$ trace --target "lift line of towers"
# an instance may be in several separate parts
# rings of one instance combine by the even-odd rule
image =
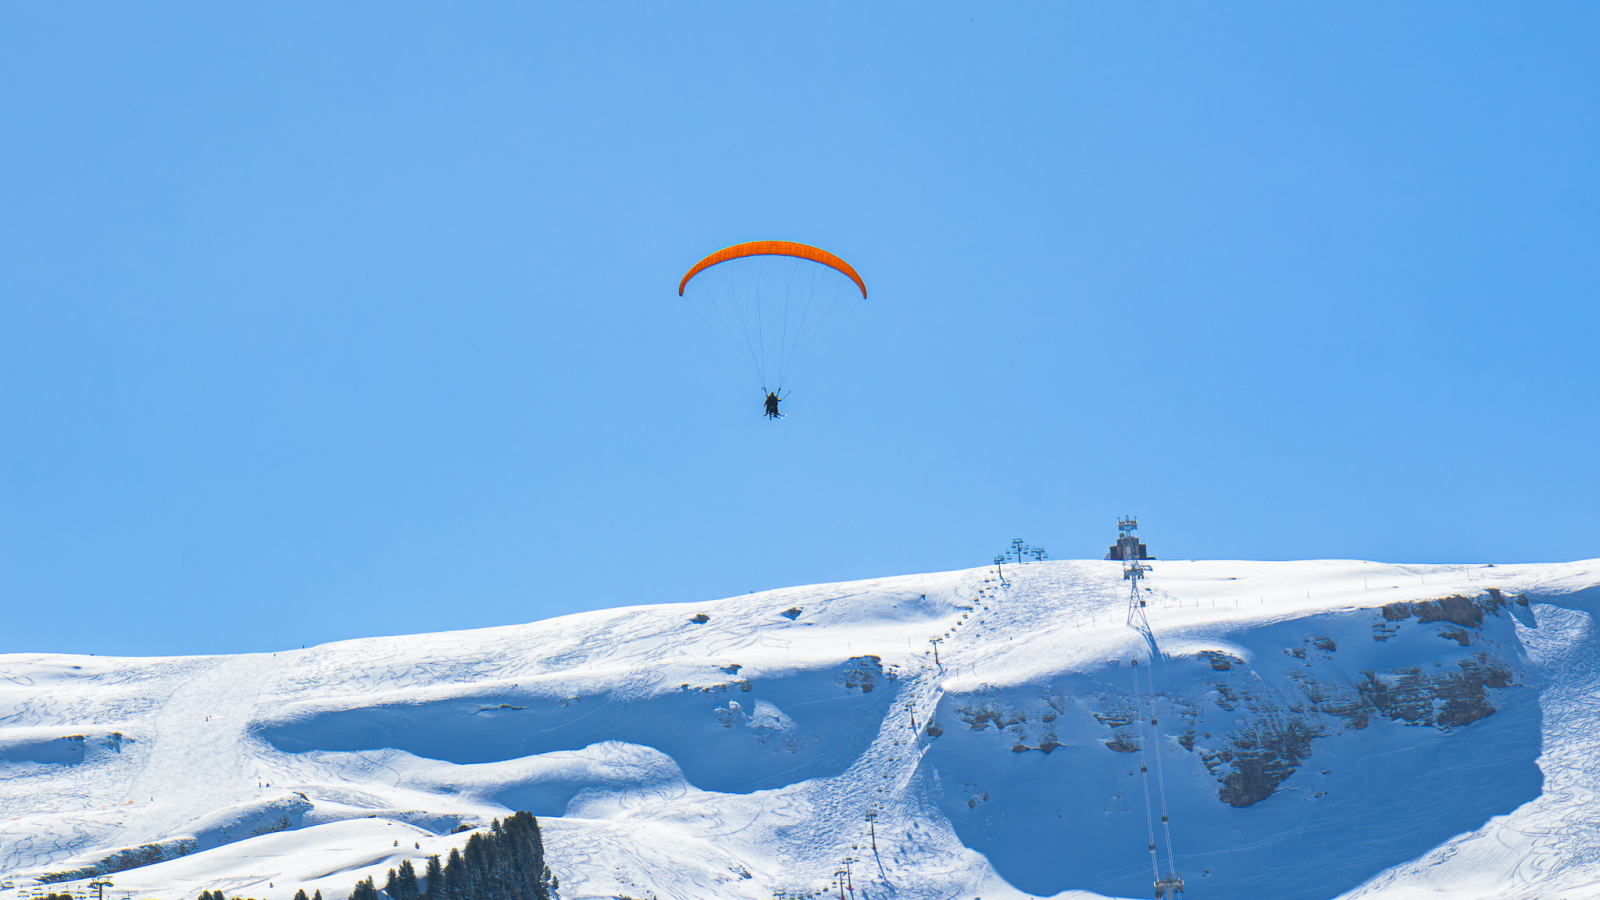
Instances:
[[[853,884],[855,865],[872,862],[883,872],[876,839],[876,826],[880,813],[880,803],[873,801],[863,815],[864,823],[850,849],[853,855],[842,859],[831,874],[830,881],[825,888],[797,891],[776,891],[773,900],[865,900],[865,891],[858,895]],[[926,653],[935,669],[942,673],[945,667],[939,657],[939,645],[954,634],[957,628],[968,623],[976,612],[984,610],[1009,583],[1003,578],[1003,564],[1007,562],[1023,563],[1049,558],[1046,552],[1017,539],[1006,552],[996,557],[997,574],[983,580],[972,600],[972,604],[950,628],[929,640],[929,649]],[[906,701],[901,709],[908,719],[911,743],[917,740],[931,722],[925,714],[919,724],[917,713],[919,700],[924,702],[935,699],[938,689],[930,685],[924,696]],[[880,786],[875,791],[884,792],[888,788]],[[931,735],[937,735],[938,731],[927,731]]]

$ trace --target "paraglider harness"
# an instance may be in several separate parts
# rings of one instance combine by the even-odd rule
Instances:
[[[769,418],[774,419],[780,418],[784,415],[779,410],[779,404],[783,397],[776,391],[769,391],[766,396],[765,403],[764,415]]]

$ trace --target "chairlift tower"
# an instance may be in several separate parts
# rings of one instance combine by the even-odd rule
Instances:
[[[1031,545],[1022,539],[1017,538],[1012,541],[1009,549],[999,556],[997,560],[1009,559],[1021,564],[1031,561],[1042,561],[1049,558],[1047,551],[1042,548]]]

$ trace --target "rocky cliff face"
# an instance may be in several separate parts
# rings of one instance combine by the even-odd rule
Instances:
[[[1515,654],[1501,641],[1504,622],[1491,620],[1490,636],[1483,632],[1486,612],[1497,620],[1505,601],[1495,593],[1473,598],[1460,596],[1384,606],[1372,628],[1374,641],[1389,641],[1407,624],[1432,637],[1474,649],[1469,656],[1442,660],[1434,647],[1426,664],[1408,664],[1403,653],[1384,667],[1351,669],[1340,662],[1337,642],[1323,634],[1310,635],[1281,651],[1299,663],[1275,667],[1281,678],[1264,677],[1242,661],[1221,659],[1227,666],[1210,678],[1210,696],[1181,706],[1173,724],[1219,782],[1218,799],[1240,808],[1265,800],[1311,756],[1316,739],[1367,728],[1374,717],[1449,732],[1495,713],[1491,691],[1510,687],[1520,670]],[[1196,733],[1207,726],[1206,701],[1221,713],[1242,713],[1215,733]],[[1215,670],[1218,656],[1202,653]]]
[[[1528,691],[1531,679],[1509,609],[1517,600],[1494,590],[1313,615],[1245,629],[1212,628],[1202,635],[1156,636],[1154,666],[1145,646],[1126,645],[1120,658],[1079,665],[1031,685],[985,686],[947,694],[925,732],[931,738],[930,761],[942,777],[943,805],[963,835],[994,859],[1015,883],[1040,894],[1062,889],[1053,866],[1037,854],[1025,859],[1001,846],[1024,819],[1060,843],[1125,859],[1128,881],[1110,878],[1096,890],[1130,893],[1139,862],[1125,848],[1145,845],[1145,797],[1157,830],[1164,812],[1220,855],[1229,846],[1265,837],[1285,820],[1348,820],[1365,801],[1357,792],[1406,790],[1414,776],[1463,732],[1491,727],[1501,709]],[[1518,733],[1516,753],[1504,762],[1517,788],[1485,783],[1499,812],[1527,797],[1539,779],[1533,765],[1538,743],[1527,736],[1527,709],[1506,727]],[[1274,812],[1243,817],[1228,812],[1272,805]],[[1080,809],[1078,822],[1067,821],[1068,808]],[[987,766],[973,764],[979,753],[990,759]],[[1099,810],[1084,822],[1082,808]]]
[[[992,730],[1010,752],[1051,752],[1062,745],[1063,718],[1078,710],[1099,725],[1099,743],[1112,753],[1137,754],[1158,734],[1172,737],[1184,752],[1196,755],[1216,781],[1216,798],[1232,807],[1248,807],[1269,797],[1312,756],[1318,739],[1361,731],[1377,719],[1448,733],[1496,713],[1495,692],[1516,686],[1524,675],[1503,613],[1508,601],[1496,590],[1473,598],[1459,595],[1300,621],[1301,636],[1267,653],[1267,666],[1223,650],[1205,649],[1158,656],[1152,678],[1139,675],[1137,657],[1111,666],[1126,665],[1125,684],[1092,685],[1071,677],[1035,691],[1009,691],[953,696],[927,728],[929,736],[944,734],[948,718],[970,733]],[[1330,632],[1348,633],[1363,620],[1371,620],[1370,644],[1392,643],[1394,653],[1351,647],[1347,637],[1344,656]],[[1421,641],[1397,640],[1408,626]]]

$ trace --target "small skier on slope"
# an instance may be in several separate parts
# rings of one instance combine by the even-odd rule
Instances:
[[[782,398],[774,391],[769,391],[765,400],[765,408],[764,415],[774,420],[784,416],[779,411],[779,403]]]

